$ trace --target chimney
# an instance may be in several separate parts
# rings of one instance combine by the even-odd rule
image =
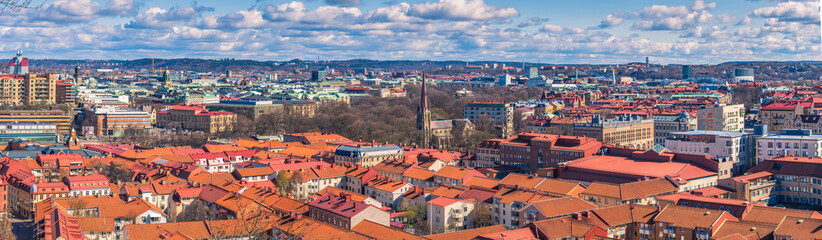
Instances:
[[[579,213],[575,213],[575,216],[576,220],[582,220],[582,214],[578,212]]]

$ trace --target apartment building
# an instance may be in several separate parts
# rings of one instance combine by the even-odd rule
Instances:
[[[56,104],[57,86],[57,78],[56,74],[51,74],[39,75],[32,73],[28,73],[23,75],[0,75],[0,105],[25,105],[52,104]]]
[[[670,137],[665,140],[665,147],[673,152],[680,153],[708,155],[720,158],[720,164],[732,164],[732,171],[719,173],[720,179],[743,173],[752,166],[755,161],[749,159],[749,151],[753,151],[753,145],[748,143],[749,138],[743,136],[747,133],[741,132],[719,131],[711,131],[700,130],[696,131],[691,131],[671,132]]]
[[[668,205],[654,218],[653,235],[656,239],[711,239],[714,232],[717,229],[726,221],[737,221],[737,219],[729,213],[725,211],[714,211],[701,208]]]
[[[621,184],[616,184],[597,182],[592,183],[580,193],[580,198],[600,207],[605,207],[629,204],[654,205],[656,202],[654,197],[660,195],[675,193],[679,191],[679,184],[664,178],[658,178],[649,180],[633,182]]]
[[[156,113],[156,126],[163,128],[174,128],[195,131],[199,131],[207,133],[213,133],[233,130],[232,129],[237,120],[237,115],[231,112],[223,111],[209,111],[202,107],[190,106],[172,106],[170,109]]]
[[[720,104],[713,107],[699,109],[697,112],[697,121],[698,119],[697,128],[698,130],[719,131],[740,131],[744,129],[744,124],[745,108],[743,104],[728,105]]]
[[[365,167],[372,167],[386,160],[403,159],[404,151],[399,145],[387,145],[373,142],[371,143],[346,143],[339,146],[335,151],[334,162],[338,164],[343,164],[348,163]]]
[[[464,107],[463,117],[473,122],[477,122],[481,116],[486,116],[492,120],[501,130],[501,137],[506,138],[514,134],[515,129],[513,123],[514,107],[511,103],[497,102],[481,102],[473,101]]]
[[[403,179],[398,181],[383,177],[371,181],[364,185],[364,190],[363,194],[371,197],[382,203],[383,206],[395,209],[396,210],[402,195],[414,186]]]
[[[508,229],[512,229],[520,227],[520,210],[528,204],[542,200],[553,199],[554,197],[534,191],[530,191],[519,189],[502,187],[492,198],[493,203],[491,207],[493,219],[493,222],[504,226]]]
[[[816,157],[800,157],[787,156],[766,159],[750,170],[751,174],[739,176],[740,184],[729,185],[740,191],[737,194],[744,196],[750,196],[750,201],[756,201],[772,203],[791,203],[804,204],[818,206],[822,205],[822,175],[811,169],[818,169],[822,164],[822,158]]]
[[[430,229],[436,232],[448,232],[473,228],[473,217],[472,213],[475,206],[473,202],[463,200],[444,197],[440,197],[427,202],[427,217]]]
[[[531,171],[542,168],[555,166],[576,159],[588,157],[592,156],[598,152],[602,146],[602,143],[591,137],[568,136],[530,133],[522,133],[501,141],[499,141],[499,164],[503,166],[509,166]],[[490,150],[483,155],[490,155]]]
[[[487,139],[477,146],[476,151],[476,157],[475,161],[469,161],[469,167],[478,168],[489,168],[498,166],[501,164],[500,159],[500,143],[505,140],[501,139]]]
[[[809,101],[804,101],[793,100],[789,101],[775,101],[760,108],[758,116],[760,124],[768,126],[768,131],[778,132],[783,129],[789,129],[798,128],[797,123],[802,122],[801,117],[804,114],[809,114],[813,107],[813,102]]]
[[[655,144],[662,145],[664,146],[665,142],[665,139],[669,137],[671,132],[688,131],[696,130],[697,126],[697,119],[693,117],[686,111],[682,111],[676,115],[655,115],[651,117],[654,121],[654,138]]]
[[[345,229],[350,229],[364,221],[370,221],[380,225],[386,226],[390,226],[390,214],[372,205],[352,200],[350,195],[344,194],[334,195],[336,194],[327,193],[308,203],[309,208],[308,215],[314,219]]]
[[[625,147],[633,149],[648,149],[654,146],[654,120],[635,115],[619,115],[612,119],[604,119],[595,115],[589,123],[574,123],[574,135],[593,138],[601,142],[619,147]]]

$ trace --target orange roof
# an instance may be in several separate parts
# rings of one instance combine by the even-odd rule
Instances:
[[[211,237],[211,235],[207,225],[201,221],[195,222],[178,222],[170,223],[148,224],[131,224],[125,225],[124,230],[129,239],[159,239],[166,232],[180,232],[191,238],[200,239],[206,239]],[[228,221],[227,219],[222,221]]]
[[[621,200],[641,199],[652,196],[668,193],[674,193],[680,189],[667,179],[661,178],[622,184],[614,184],[598,182],[594,182],[581,192],[581,194],[599,196],[618,199]]]
[[[787,216],[793,217],[822,219],[822,215],[815,211],[807,210],[791,209],[763,206],[754,206],[744,214],[741,219],[742,221],[765,224],[775,226],[784,218]]]
[[[350,229],[357,233],[370,237],[374,239],[389,240],[406,240],[421,239],[421,237],[401,230],[396,230],[386,226],[378,224],[368,220],[364,220],[355,226]]]
[[[79,217],[78,219],[82,230],[85,232],[111,232],[115,231],[115,222],[114,218],[92,217]]]
[[[441,177],[451,179],[456,179],[462,181],[469,177],[472,175],[484,176],[475,170],[471,169],[467,169],[453,166],[445,166],[435,173],[435,177]]]
[[[278,152],[280,154],[288,155],[305,158],[309,158],[322,152],[321,150],[316,149],[303,146],[290,146]]]
[[[431,193],[431,195],[439,197],[442,197],[457,198],[458,195],[464,191],[464,189],[451,187],[451,186],[444,185],[434,189]]]
[[[788,216],[783,219],[773,233],[776,236],[789,236],[793,239],[822,239],[822,231],[818,231],[822,225],[822,220],[818,219],[808,219],[796,217]]]
[[[433,240],[470,240],[475,238],[478,236],[493,233],[507,231],[507,229],[502,225],[496,225],[492,226],[479,228],[470,229],[445,233],[428,235],[424,237]]]
[[[655,217],[654,222],[671,223],[680,228],[686,228],[690,229],[697,228],[712,229],[715,224],[724,217],[736,221],[737,219],[725,211],[721,211],[706,209],[672,205],[668,205]]]
[[[586,189],[582,184],[575,182],[558,179],[547,178],[533,189],[554,194],[572,196],[576,197],[577,196]]]
[[[228,144],[208,144],[202,147],[209,153],[214,153],[230,151],[244,150],[248,150],[249,149],[240,146],[236,146]]]
[[[499,180],[482,177],[473,177],[464,182],[463,181],[463,186],[468,187],[480,187],[490,189],[495,189],[500,185],[500,181]]]
[[[266,166],[265,167],[243,168],[239,168],[234,170],[239,177],[258,176],[265,176],[272,175],[274,172],[270,167]]]
[[[775,229],[775,227],[769,225],[753,223],[749,222],[743,222],[729,221],[725,220],[710,237],[717,239],[737,234],[742,235],[740,236],[757,235],[763,237],[770,235]]]
[[[527,175],[511,173],[504,178],[499,182],[501,185],[512,186],[519,186],[533,189],[546,178]]]
[[[410,167],[403,173],[402,174],[403,177],[407,177],[409,178],[416,179],[424,181],[429,181],[433,180],[433,177],[436,172],[430,170],[417,167]]]
[[[596,205],[576,197],[565,197],[561,198],[548,199],[531,203],[541,214],[547,218],[550,218],[562,216],[574,213],[592,210],[598,208]]]
[[[529,203],[549,199],[553,199],[554,197],[529,191],[507,188],[502,188],[493,196],[499,199],[499,202],[506,204],[511,204],[515,201],[523,203]]]

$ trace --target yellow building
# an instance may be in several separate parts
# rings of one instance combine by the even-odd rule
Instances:
[[[38,75],[33,73],[22,75],[6,75],[0,76],[0,104],[5,105],[25,105],[48,104],[55,104],[56,100],[56,82],[57,78],[55,74]]]
[[[654,120],[645,118],[635,115],[620,115],[613,119],[604,120],[595,115],[589,123],[574,123],[574,135],[579,136],[583,136],[595,138],[599,141],[619,147],[625,147],[633,149],[648,149],[654,146]]]
[[[200,131],[210,133],[220,132],[232,129],[232,126],[236,123],[237,117],[235,113],[223,111],[214,111],[210,112],[204,108],[191,106],[173,106],[170,110],[157,112],[156,117],[156,126],[165,128],[172,127],[195,131]]]
[[[25,123],[31,123],[35,122],[46,123],[52,123],[56,124],[58,133],[69,133],[71,128],[71,123],[73,118],[69,113],[59,110],[0,110],[0,123],[8,123],[12,122]]]

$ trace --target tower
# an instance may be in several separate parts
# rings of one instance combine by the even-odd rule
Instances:
[[[16,55],[11,61],[9,64],[9,74],[19,74],[23,75],[28,73],[29,71],[29,63],[28,58],[23,57],[22,55],[22,51],[18,51]]]
[[[432,135],[431,122],[431,112],[428,103],[427,95],[426,90],[426,80],[425,73],[423,73],[423,77],[421,89],[420,103],[417,114],[417,128],[422,131],[421,147],[429,147]]]
[[[74,80],[75,85],[79,85],[82,84],[81,73],[81,69],[79,65],[80,64],[77,64],[74,70]]]
[[[164,84],[166,89],[170,89],[172,86],[172,82],[170,77],[170,73],[167,69],[163,72],[163,76]]]

